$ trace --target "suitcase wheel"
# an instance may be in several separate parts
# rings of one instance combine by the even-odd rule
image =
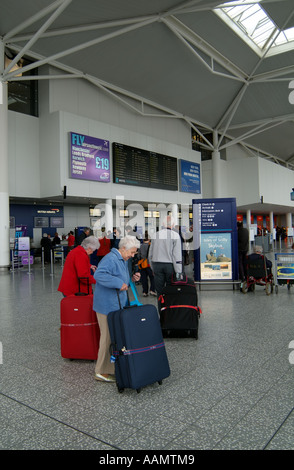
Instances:
[[[161,380],[157,382],[159,383],[157,384],[162,385],[162,380]]]
[[[137,388],[139,389],[136,389],[137,393],[140,393],[141,392],[141,388]]]

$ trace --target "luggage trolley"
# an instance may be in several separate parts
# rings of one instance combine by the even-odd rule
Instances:
[[[53,248],[53,254],[54,264],[57,261],[61,261],[61,262],[63,266],[64,255],[63,250],[63,246],[57,245]]]
[[[276,283],[275,289],[278,294],[278,285],[287,285],[288,291],[293,283],[294,284],[294,253],[276,253],[275,256]]]

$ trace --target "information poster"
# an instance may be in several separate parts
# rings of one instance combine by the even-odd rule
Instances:
[[[237,223],[236,200],[233,198],[224,198],[222,199],[205,199],[193,200],[193,236],[195,241],[194,266],[195,279],[198,281],[231,281],[238,280],[238,256],[237,233]]]
[[[27,226],[25,225],[19,225],[15,226],[15,238],[24,237],[28,236],[27,235]]]
[[[231,203],[224,200],[219,200],[214,199],[210,200],[205,200],[199,205],[200,213],[199,211],[200,216],[201,232],[215,232],[231,230],[232,228],[232,208]]]
[[[77,179],[90,180],[100,182],[110,182],[110,162],[109,141],[76,133],[70,132],[70,177]]]
[[[201,247],[200,251],[201,261],[201,280],[220,279],[227,280],[232,278],[232,242],[230,233],[201,233]]]
[[[27,255],[29,250],[30,250],[30,238],[28,237],[18,237],[18,252],[19,256],[23,255]]]
[[[199,194],[201,193],[200,174],[200,164],[195,163],[190,161],[182,160],[181,158],[180,163],[180,189],[182,192],[186,192]]]

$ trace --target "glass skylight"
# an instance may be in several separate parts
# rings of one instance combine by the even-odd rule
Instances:
[[[263,0],[240,0],[224,3],[215,9],[215,12],[240,36],[260,55],[269,48],[268,55],[273,55],[294,48],[294,28],[290,28],[281,32],[274,22],[267,14],[261,6]]]

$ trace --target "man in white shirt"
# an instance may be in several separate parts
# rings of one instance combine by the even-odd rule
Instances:
[[[172,216],[167,216],[163,224],[162,229],[157,232],[152,239],[149,252],[149,259],[155,278],[155,286],[158,297],[162,294],[163,289],[166,284],[170,282],[173,274],[182,272],[182,249],[180,236],[176,231],[172,230],[173,224]]]

